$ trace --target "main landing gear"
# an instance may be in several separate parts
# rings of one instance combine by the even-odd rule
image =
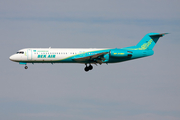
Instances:
[[[87,73],[88,71],[93,69],[93,66],[90,64],[88,67],[87,64],[85,64],[86,66],[84,69]]]

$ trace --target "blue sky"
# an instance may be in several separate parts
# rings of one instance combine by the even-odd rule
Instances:
[[[130,1],[106,0],[98,0],[94,1],[76,0],[70,1],[60,0],[35,0],[29,1],[21,0],[17,1],[7,0],[2,0],[0,3],[0,48],[1,52],[0,75],[0,119],[5,120],[17,120],[21,119],[30,120],[47,120],[51,119],[56,120],[62,119],[67,120],[115,120],[119,119],[126,120],[180,120],[180,88],[179,73],[180,69],[179,58],[180,44],[179,39],[180,27],[180,10],[179,6],[180,2],[177,0],[153,0],[149,1],[143,0]],[[155,53],[153,56],[126,62],[114,64],[94,66],[94,70],[87,73],[83,70],[86,65],[80,64],[28,64],[29,69],[24,71],[24,66],[9,60],[9,56],[13,54],[20,49],[24,48],[35,47],[42,48],[46,47],[59,48],[116,48],[125,47],[137,44],[148,32],[155,32],[162,33],[166,32],[170,33],[160,39],[154,49]]]

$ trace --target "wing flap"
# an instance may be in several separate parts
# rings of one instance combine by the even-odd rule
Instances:
[[[106,54],[110,53],[108,52],[103,52],[101,53],[97,53],[97,54],[85,57],[76,58],[72,59],[79,62],[89,61],[97,58],[105,55]],[[103,61],[105,58],[102,57]]]

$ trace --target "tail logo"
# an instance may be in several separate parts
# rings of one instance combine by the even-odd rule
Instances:
[[[144,43],[143,46],[142,44],[140,48],[135,48],[131,49],[131,48],[128,50],[146,50],[151,44],[153,40],[154,39],[150,39],[147,43]]]
[[[141,47],[141,48],[138,49],[140,50],[144,50],[148,48],[151,44],[153,40],[154,39],[150,39],[147,43],[144,43]]]

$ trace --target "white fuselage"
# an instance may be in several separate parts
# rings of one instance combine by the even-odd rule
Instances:
[[[17,62],[47,62],[60,61],[65,59],[70,58],[74,56],[83,57],[90,55],[96,54],[103,50],[109,50],[107,49],[89,49],[83,49],[77,48],[79,49],[75,49],[61,48],[63,49],[55,48],[25,48],[27,49],[22,49],[20,50],[15,54],[11,56],[10,55],[10,60]],[[63,62],[73,62],[69,60],[65,61]]]

